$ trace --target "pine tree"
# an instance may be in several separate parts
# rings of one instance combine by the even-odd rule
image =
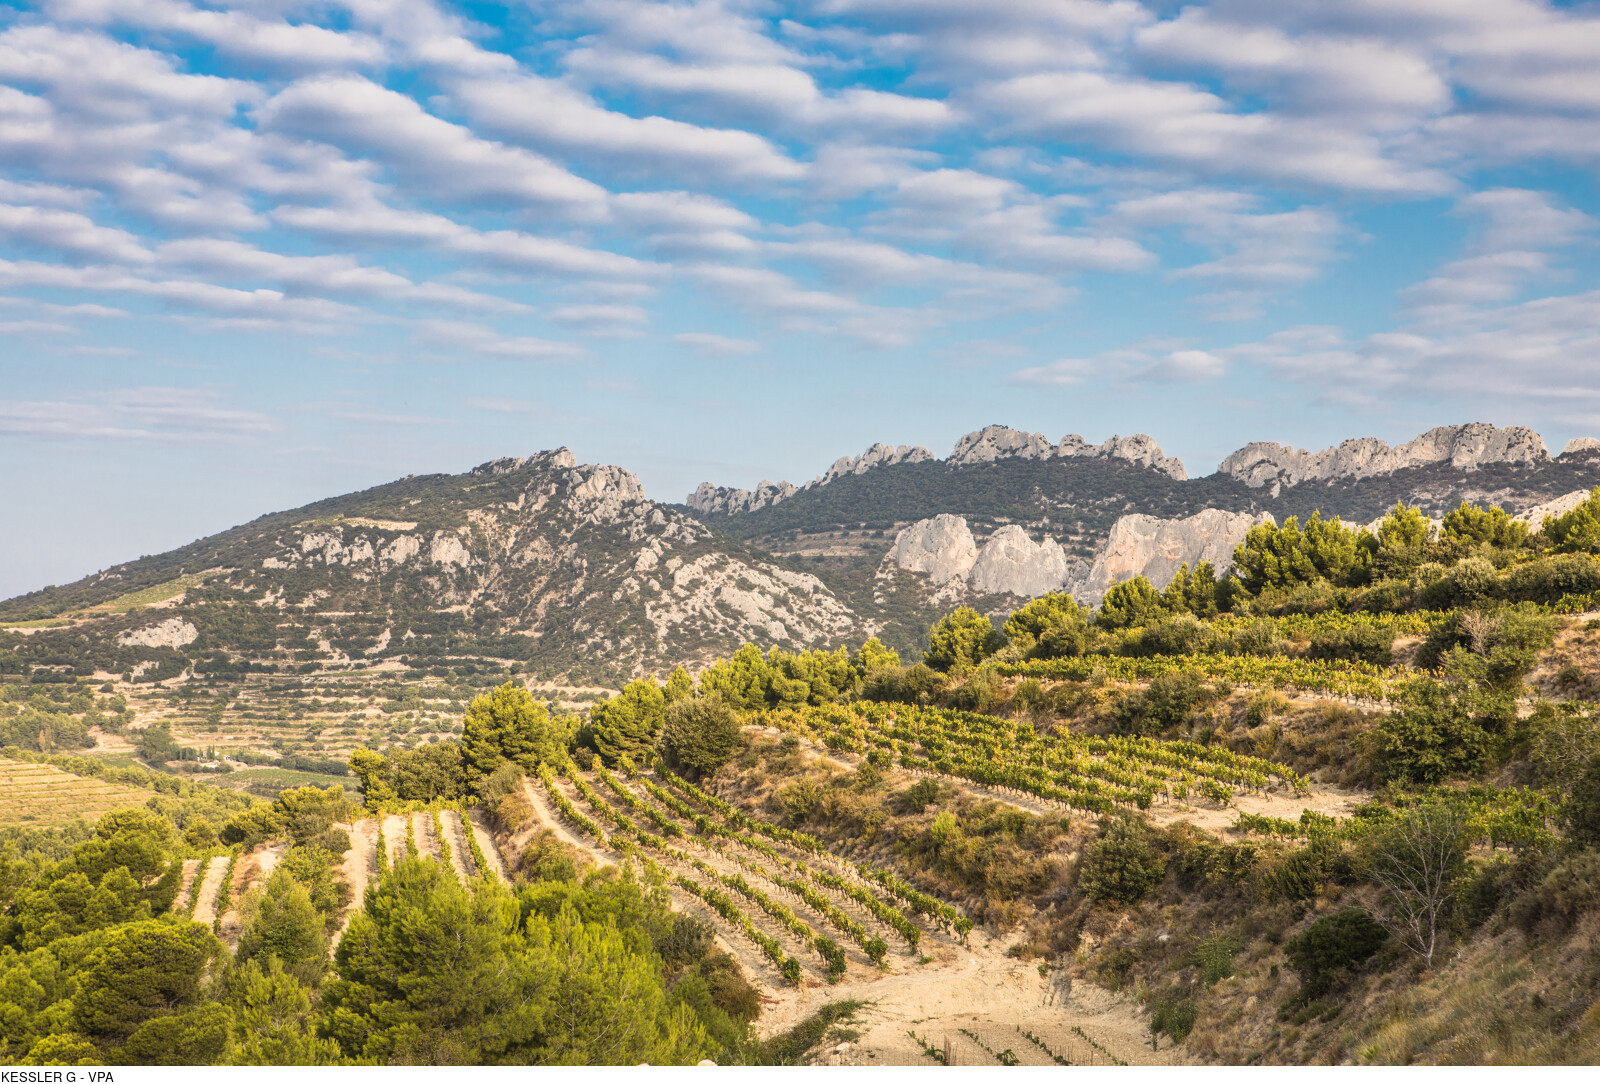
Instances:
[[[542,762],[556,762],[565,754],[570,736],[570,724],[565,718],[552,718],[545,704],[537,700],[524,688],[514,682],[508,682],[491,692],[476,697],[467,708],[462,743],[468,785],[476,792],[493,771],[508,760],[530,770]]]
[[[624,757],[636,764],[646,762],[659,736],[666,705],[665,697],[652,678],[644,678],[629,683],[618,697],[596,703],[592,709],[590,717],[597,749],[608,765],[617,765]]]

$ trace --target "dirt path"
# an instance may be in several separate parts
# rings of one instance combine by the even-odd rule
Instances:
[[[170,909],[172,913],[182,914],[187,911],[191,893],[193,889],[200,862],[198,858],[184,859],[182,867],[180,886],[179,890]]]
[[[352,845],[345,855],[341,870],[344,880],[351,890],[351,900],[345,911],[340,926],[331,940],[330,952],[335,948],[347,929],[353,916],[363,905],[366,889],[376,871],[376,843],[377,821],[370,819],[361,819],[348,827]]]
[[[247,892],[258,885],[264,884],[287,851],[287,844],[280,842],[261,846],[243,856],[235,865],[228,910],[221,916],[220,927],[222,941],[231,948],[235,946],[241,932],[242,919],[239,911],[239,907]]]
[[[192,920],[209,926],[216,920],[215,911],[223,878],[230,862],[230,854],[214,855],[207,866],[204,877],[199,888]]]
[[[956,1065],[997,1065],[996,1059],[961,1033],[962,1027],[975,1033],[996,1052],[1010,1049],[1023,1064],[1050,1065],[1054,1062],[1016,1029],[1030,1030],[1058,1054],[1077,1065],[1110,1065],[1113,1058],[1076,1035],[1074,1025],[1116,1057],[1135,1065],[1182,1064],[1181,1052],[1168,1048],[1151,1051],[1144,1016],[1130,1000],[1086,984],[1064,988],[1053,974],[1040,977],[1037,966],[1004,956],[1005,943],[974,931],[971,946],[911,972],[819,987],[773,991],[778,1004],[769,1006],[757,1026],[764,1037],[793,1026],[825,1003],[849,997],[870,1001],[853,1026],[862,1032],[846,1055],[828,1054],[824,1045],[819,1059],[834,1064],[883,1065],[933,1065],[908,1030],[938,1048],[949,1042]]]
[[[419,812],[411,815],[409,820],[417,845],[420,857],[437,859],[441,857],[437,839],[434,832],[431,815]]]
[[[448,843],[450,854],[450,864],[463,884],[469,883],[473,876],[473,872],[470,868],[471,858],[463,831],[459,814],[453,810],[442,810],[440,814],[440,823],[444,830],[445,838],[444,842]]]
[[[382,820],[382,830],[388,862],[392,867],[397,858],[408,854],[405,821],[397,815],[385,815]]]
[[[501,856],[492,836],[487,827],[482,810],[473,809],[468,811],[467,817],[470,828],[494,875],[504,882],[509,881]]]
[[[575,833],[566,826],[551,805],[541,783],[537,785],[525,775],[523,782],[525,794],[534,810],[539,827],[546,827],[552,830],[558,838],[585,853],[589,854],[601,865],[615,865],[618,859],[611,852],[598,849],[593,840]]]

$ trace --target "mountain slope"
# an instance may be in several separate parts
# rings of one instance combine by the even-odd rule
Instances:
[[[38,631],[12,649],[21,657],[58,657],[109,672],[252,664],[280,669],[343,666],[395,657],[479,656],[518,661],[541,673],[611,683],[633,673],[727,653],[748,639],[797,646],[829,646],[869,626],[815,577],[771,561],[646,498],[635,476],[617,467],[579,465],[562,449],[526,458],[491,462],[462,475],[415,477],[270,516],[157,557],[144,558],[79,581],[0,604],[0,618],[66,615],[70,626]],[[118,598],[170,584],[175,594],[159,611],[119,613]]]

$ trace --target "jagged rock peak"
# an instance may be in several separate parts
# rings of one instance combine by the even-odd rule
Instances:
[[[1165,455],[1151,436],[1139,433],[1130,437],[1114,436],[1099,445],[1090,444],[1077,434],[1070,434],[1054,445],[1042,434],[1025,432],[1000,425],[992,425],[959,438],[946,462],[951,466],[963,466],[1009,458],[1042,459],[1079,457],[1120,459],[1157,470],[1179,481],[1187,478],[1186,469],[1180,460]]]
[[[1600,439],[1589,437],[1582,437],[1569,440],[1562,453],[1562,457],[1570,456],[1588,458],[1600,457]]]
[[[932,454],[925,447],[904,445],[895,446],[879,443],[871,446],[859,456],[838,458],[824,474],[800,487],[781,481],[776,483],[764,480],[753,490],[717,486],[709,482],[702,482],[684,503],[701,514],[725,513],[731,515],[749,512],[777,504],[798,492],[826,485],[845,475],[858,475],[879,467],[934,460]]]
[[[1324,481],[1335,478],[1367,478],[1409,467],[1446,463],[1457,469],[1469,470],[1491,463],[1537,463],[1551,458],[1542,438],[1529,428],[1518,426],[1499,428],[1485,422],[1437,427],[1395,448],[1376,438],[1355,438],[1316,453],[1271,442],[1250,443],[1223,460],[1217,471],[1254,487],[1290,486],[1306,481]]]
[[[531,467],[539,469],[570,469],[577,466],[576,457],[564,446],[559,448],[540,452],[524,457],[508,457],[492,460],[470,470],[470,475],[500,475]]]
[[[931,461],[935,458],[925,447],[904,445],[896,446],[878,443],[871,446],[858,457],[842,457],[835,461],[826,473],[812,484],[825,485],[844,475],[859,475],[877,467],[908,463]]]
[[[690,508],[703,514],[725,513],[731,515],[749,512],[776,504],[798,491],[792,484],[782,481],[775,483],[764,480],[753,490],[716,486],[708,482],[701,483],[685,502]]]

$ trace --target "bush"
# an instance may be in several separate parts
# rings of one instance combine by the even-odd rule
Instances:
[[[1106,592],[1095,622],[1103,628],[1120,629],[1148,624],[1167,614],[1159,594],[1146,578],[1141,575],[1114,585]]]
[[[1414,683],[1404,695],[1399,706],[1381,718],[1371,731],[1370,748],[1375,774],[1383,781],[1396,780],[1433,785],[1446,779],[1478,774],[1488,761],[1489,735],[1473,718],[1467,705],[1453,695],[1449,687],[1429,679]]]
[[[1130,905],[1138,903],[1155,887],[1164,872],[1165,862],[1150,845],[1145,826],[1138,819],[1124,817],[1113,821],[1099,839],[1087,849],[1079,876],[1079,887],[1089,899],[1097,903]]]
[[[1307,994],[1314,996],[1330,988],[1341,977],[1372,957],[1388,940],[1388,931],[1365,911],[1353,908],[1320,918],[1285,945],[1285,955],[1300,976]]]
[[[1502,586],[1502,591],[1508,600],[1551,604],[1557,602],[1565,594],[1590,594],[1600,589],[1600,564],[1590,557],[1574,555],[1541,559],[1519,566],[1510,573]]]
[[[1129,653],[1138,656],[1154,656],[1158,655],[1177,656],[1216,651],[1221,645],[1222,638],[1208,625],[1189,614],[1181,614],[1175,617],[1154,622],[1143,629],[1127,646]]]
[[[698,776],[712,775],[732,758],[742,742],[742,731],[735,713],[715,695],[676,701],[667,707],[661,738],[661,749],[670,766],[680,770],[687,769]]]
[[[1569,834],[1575,841],[1592,846],[1600,845],[1600,753],[1590,759],[1586,768],[1574,783],[1562,807],[1562,817]]]
[[[1314,638],[1307,653],[1311,658],[1352,660],[1387,666],[1392,662],[1393,632],[1367,620],[1359,620],[1343,628]]]
[[[869,672],[865,680],[862,694],[865,699],[888,703],[906,703],[926,706],[934,702],[944,689],[946,678],[925,664],[919,663],[913,666],[883,667]]]

